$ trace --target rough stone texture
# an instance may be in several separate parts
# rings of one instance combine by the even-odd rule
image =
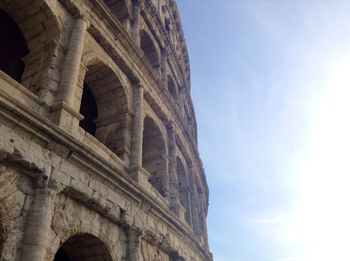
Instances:
[[[20,83],[6,74],[6,63],[0,71],[0,261],[5,261],[120,260],[140,261],[213,260],[209,249],[206,228],[206,217],[208,209],[208,189],[202,164],[197,150],[196,123],[190,95],[190,77],[187,51],[175,0],[0,0],[0,9],[9,16],[22,33],[28,53],[21,62],[25,66]],[[0,41],[0,48],[6,47]]]
[[[141,256],[140,260],[143,261],[151,260],[156,261],[169,261],[171,260],[168,254],[167,254],[157,247],[154,246],[149,243],[145,240],[141,240]]]

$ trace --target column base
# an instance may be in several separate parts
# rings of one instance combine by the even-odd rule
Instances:
[[[130,170],[130,171],[132,174],[133,179],[146,190],[149,191],[151,190],[151,186],[152,186],[148,181],[151,174],[142,167],[136,167]]]
[[[62,102],[57,103],[53,106],[54,116],[53,120],[59,127],[75,136],[77,133],[79,125],[79,123],[84,117],[80,114],[74,110],[66,103],[62,101]]]

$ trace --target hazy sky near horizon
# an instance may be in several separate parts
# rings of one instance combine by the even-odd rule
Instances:
[[[350,261],[349,235],[350,231],[350,188],[350,115],[350,1],[323,0],[177,0],[190,56],[192,87],[192,96],[196,112],[199,136],[199,148],[206,172],[210,190],[210,201],[208,223],[209,242],[215,261]]]

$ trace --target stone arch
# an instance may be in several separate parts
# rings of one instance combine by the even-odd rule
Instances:
[[[23,59],[29,52],[28,48],[27,43],[20,29],[14,20],[4,11],[0,8],[0,25],[1,23],[0,32],[0,69],[14,79],[19,82],[21,81],[25,66]]]
[[[142,50],[147,60],[153,69],[159,69],[160,65],[160,59],[159,54],[157,50],[156,45],[148,33],[143,30],[140,33],[140,47]]]
[[[176,100],[178,95],[177,87],[176,86],[172,77],[170,76],[168,76],[168,85],[167,83],[168,90],[172,97]]]
[[[122,159],[126,159],[127,143],[125,132],[127,129],[128,101],[126,91],[120,79],[113,69],[100,60],[94,59],[89,61],[83,83],[83,90],[80,108],[80,112],[85,118],[81,120],[79,125],[87,132],[91,134],[119,157]]]
[[[129,84],[127,82],[124,78],[122,73],[112,66],[113,62],[113,61],[109,56],[104,53],[93,51],[87,51],[82,57],[82,63],[85,67],[85,72],[83,72],[84,70],[81,70],[81,75],[84,74],[83,79],[86,73],[86,69],[90,66],[96,64],[102,64],[108,67],[116,76],[125,90],[125,92],[127,91],[125,87]]]
[[[162,134],[160,129],[152,118],[147,115],[144,119],[143,141],[142,152],[142,166],[145,170],[149,172],[150,176],[149,181],[153,186],[161,195],[165,196],[165,190],[166,160],[166,153],[165,140]]]
[[[78,192],[74,197],[74,199],[64,194],[58,194],[54,203],[54,214],[51,225],[53,233],[51,233],[50,243],[47,256],[51,258],[47,260],[54,260],[54,257],[60,246],[70,238],[76,235],[84,234],[91,235],[103,242],[108,249],[110,254],[114,260],[124,260],[126,248],[126,232],[122,227],[109,219],[104,217],[104,215],[95,211],[98,207],[98,203],[92,210],[92,206],[88,201],[83,204],[78,199],[83,192]]]
[[[65,241],[60,247],[56,253],[53,261],[83,261],[96,260],[113,261],[110,251],[105,243],[100,239],[90,234],[85,233],[81,233],[72,236]]]
[[[61,26],[51,7],[45,0],[24,0],[22,1],[0,1],[0,10],[1,10],[10,16],[20,29],[27,44],[28,51],[22,59],[24,66],[22,77],[15,77],[14,79],[20,81],[23,85],[36,94],[41,94],[41,92],[48,89],[48,83],[50,78],[53,78],[54,70],[59,71],[57,67],[58,59],[57,50],[61,37]],[[58,87],[58,79],[55,79],[54,83],[51,82],[50,90]]]
[[[184,207],[185,211],[185,219],[188,224],[192,223],[191,222],[190,197],[189,182],[189,180],[184,165],[179,157],[177,157],[176,160],[176,171],[178,179],[178,185],[180,204]]]

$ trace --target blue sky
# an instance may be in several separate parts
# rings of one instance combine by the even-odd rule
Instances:
[[[211,250],[216,261],[309,261],[350,260],[349,248],[346,244],[350,230],[350,205],[347,201],[349,197],[350,169],[348,156],[350,149],[350,58],[350,1],[322,0],[177,0],[186,39],[191,63],[192,95],[197,117],[200,153],[204,163],[210,190],[208,229]]]

